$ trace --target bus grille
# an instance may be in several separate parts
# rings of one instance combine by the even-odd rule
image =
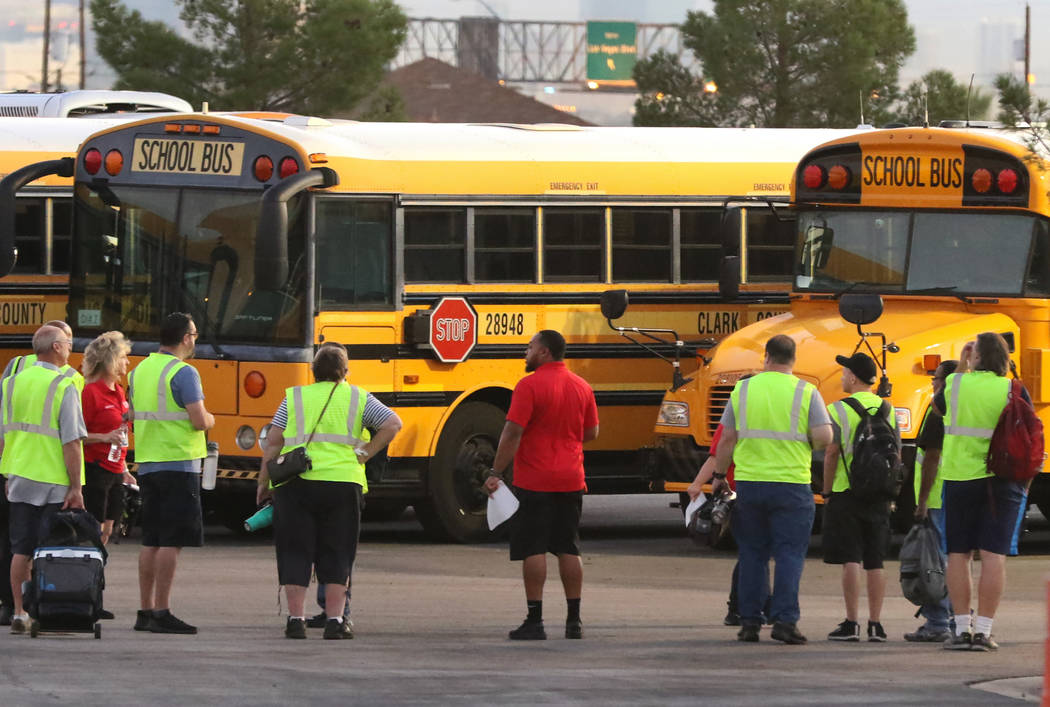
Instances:
[[[725,408],[729,401],[734,385],[718,385],[710,387],[708,405],[708,429],[710,435],[714,434],[720,421]]]

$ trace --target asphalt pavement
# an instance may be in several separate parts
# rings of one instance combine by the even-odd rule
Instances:
[[[684,534],[678,510],[668,508],[668,496],[587,497],[582,527],[585,577],[583,605],[584,641],[563,639],[564,601],[552,561],[545,603],[547,642],[510,642],[505,634],[525,616],[519,564],[509,562],[504,542],[477,547],[430,543],[408,512],[399,520],[365,525],[354,581],[353,617],[357,639],[325,642],[315,629],[306,641],[286,641],[273,552],[267,536],[238,537],[211,527],[205,548],[184,551],[176,580],[174,613],[201,628],[198,636],[156,635],[131,631],[137,601],[135,536],[112,545],[105,604],[117,614],[97,641],[87,635],[0,636],[0,703],[6,707],[25,705],[130,705],[441,704],[570,705],[581,704],[844,705],[1015,704],[1038,699],[1047,626],[1046,590],[1050,527],[1038,517],[1019,557],[1008,561],[1008,590],[993,629],[1002,647],[997,653],[958,653],[902,641],[901,635],[919,624],[896,584],[897,562],[888,563],[891,582],[882,620],[891,639],[885,644],[837,644],[823,638],[843,618],[838,569],[822,564],[816,538],[802,579],[802,630],[811,638],[807,646],[785,646],[770,640],[766,629],[759,644],[737,643],[734,629],[721,625],[734,555],[695,547]]]

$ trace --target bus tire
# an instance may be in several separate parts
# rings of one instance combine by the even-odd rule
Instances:
[[[425,529],[434,536],[462,543],[474,543],[495,540],[498,535],[488,530],[486,514],[488,498],[482,487],[493,462],[506,414],[501,408],[486,402],[468,402],[460,406],[445,425],[429,470],[428,484],[429,495],[425,502],[416,505],[417,515]]]

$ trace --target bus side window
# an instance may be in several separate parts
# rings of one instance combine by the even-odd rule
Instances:
[[[682,208],[680,212],[681,218],[681,282],[717,282],[719,278],[719,269],[721,254],[720,227],[721,221],[721,208]]]
[[[409,207],[404,210],[404,242],[405,282],[444,282],[461,283],[466,281],[466,209],[461,207],[433,208],[423,208]]]
[[[72,202],[68,199],[53,199],[53,244],[51,268],[53,273],[69,273],[71,265],[72,221]]]
[[[749,208],[747,215],[747,258],[748,280],[790,280],[793,273],[793,251],[796,224],[794,218],[787,218],[786,214],[780,213],[783,220],[779,220],[768,208]]]
[[[1050,226],[1046,220],[1035,220],[1033,250],[1026,279],[1025,296],[1039,295],[1043,296],[1050,295]]]
[[[601,282],[604,278],[603,268],[604,208],[570,208],[552,207],[544,210],[544,280],[575,280],[593,282]]]
[[[672,213],[670,209],[647,209],[613,208],[612,216],[613,282],[639,281],[656,282],[671,282],[671,253]]]
[[[317,281],[320,291],[318,302],[320,306],[342,306],[390,304],[392,300],[390,256],[392,237],[392,205],[385,201],[354,201],[343,199],[324,199],[317,202],[317,254],[316,259]]]
[[[20,198],[16,200],[15,221],[15,245],[18,250],[17,261],[13,272],[17,274],[43,274],[47,272],[45,265],[45,210],[46,198]]]
[[[475,280],[479,282],[521,282],[528,283],[536,281],[536,210],[527,208],[474,208],[474,248]]]

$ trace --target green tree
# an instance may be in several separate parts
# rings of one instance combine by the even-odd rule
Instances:
[[[213,109],[268,110],[324,115],[354,111],[398,119],[402,111],[399,97],[380,87],[386,64],[394,58],[406,34],[407,19],[394,0],[178,0],[181,19],[192,32],[193,41],[183,38],[163,23],[145,20],[138,11],[131,11],[118,0],[92,0],[91,5],[97,52],[117,72],[116,88],[163,91],[185,98],[195,105],[207,100]]]
[[[642,94],[636,103],[635,125],[685,124],[750,125],[762,127],[856,126],[863,108],[866,119],[881,123],[891,116],[889,109],[896,97],[899,69],[906,57],[914,51],[915,41],[902,0],[714,0],[713,13],[689,12],[682,28],[684,43],[700,61],[704,81],[713,80],[719,89],[715,97],[696,91],[699,79],[691,83],[684,80],[682,66],[672,57],[656,56],[636,63],[635,79]],[[680,117],[701,116],[700,123],[674,123]]]
[[[1050,137],[1047,132],[1047,127],[1050,122],[1050,102],[1034,96],[1029,87],[1023,80],[1006,74],[1001,74],[996,77],[994,84],[999,92],[999,121],[1010,127],[1024,131],[1024,140],[1031,153],[1030,159],[1046,160],[1050,155]]]
[[[950,72],[942,69],[936,69],[928,72],[918,80],[912,82],[903,93],[895,108],[898,121],[913,125],[922,125],[928,110],[929,125],[937,125],[941,120],[964,119],[968,116],[972,119],[983,119],[987,117],[993,97],[976,88],[971,94],[967,85],[956,81]]]

